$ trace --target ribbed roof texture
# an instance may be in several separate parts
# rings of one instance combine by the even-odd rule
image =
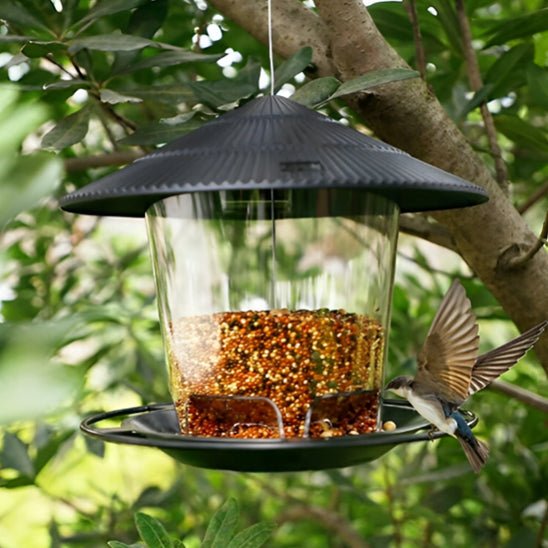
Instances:
[[[62,198],[61,207],[67,211],[99,215],[142,216],[151,204],[166,197],[182,193],[227,190],[323,188],[358,188],[372,191],[396,202],[404,212],[464,207],[481,203],[488,199],[484,189],[414,158],[400,150],[358,132],[288,99],[277,96],[264,96],[228,113],[127,166]]]

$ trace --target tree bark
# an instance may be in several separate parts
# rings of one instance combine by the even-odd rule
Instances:
[[[420,159],[482,186],[488,191],[491,200],[484,205],[450,211],[436,212],[432,215],[448,229],[462,257],[479,277],[522,331],[548,317],[548,255],[543,248],[519,269],[508,267],[513,258],[531,248],[537,240],[517,210],[501,190],[484,163],[474,152],[466,139],[422,80],[414,79],[380,86],[371,91],[350,96],[348,102],[378,137]],[[315,0],[319,16],[304,7],[300,0],[276,0],[273,4],[273,40],[275,52],[286,58],[305,45],[312,46],[318,76],[334,75],[344,81],[381,68],[407,67],[405,62],[381,35],[360,0]],[[267,42],[266,0],[209,0],[211,4],[258,39]],[[544,333],[535,348],[539,359],[548,373],[548,333]]]

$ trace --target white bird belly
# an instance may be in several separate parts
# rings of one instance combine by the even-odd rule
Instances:
[[[442,408],[441,404],[435,401],[423,398],[414,394],[410,393],[406,396],[408,400],[418,413],[441,431],[453,436],[457,428],[457,424],[455,420],[451,418],[446,418]]]

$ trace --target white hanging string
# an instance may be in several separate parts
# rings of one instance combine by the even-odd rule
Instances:
[[[267,0],[268,14],[268,51],[269,59],[270,81],[270,93],[273,97],[275,87],[274,64],[273,48],[272,31],[272,0]]]

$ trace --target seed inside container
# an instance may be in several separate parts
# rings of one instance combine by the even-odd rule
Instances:
[[[171,325],[169,356],[172,391],[182,432],[191,435],[247,438],[312,437],[317,438],[368,433],[376,429],[384,345],[384,330],[377,321],[364,315],[337,310],[303,310],[291,311],[285,310],[226,312],[182,318]]]

